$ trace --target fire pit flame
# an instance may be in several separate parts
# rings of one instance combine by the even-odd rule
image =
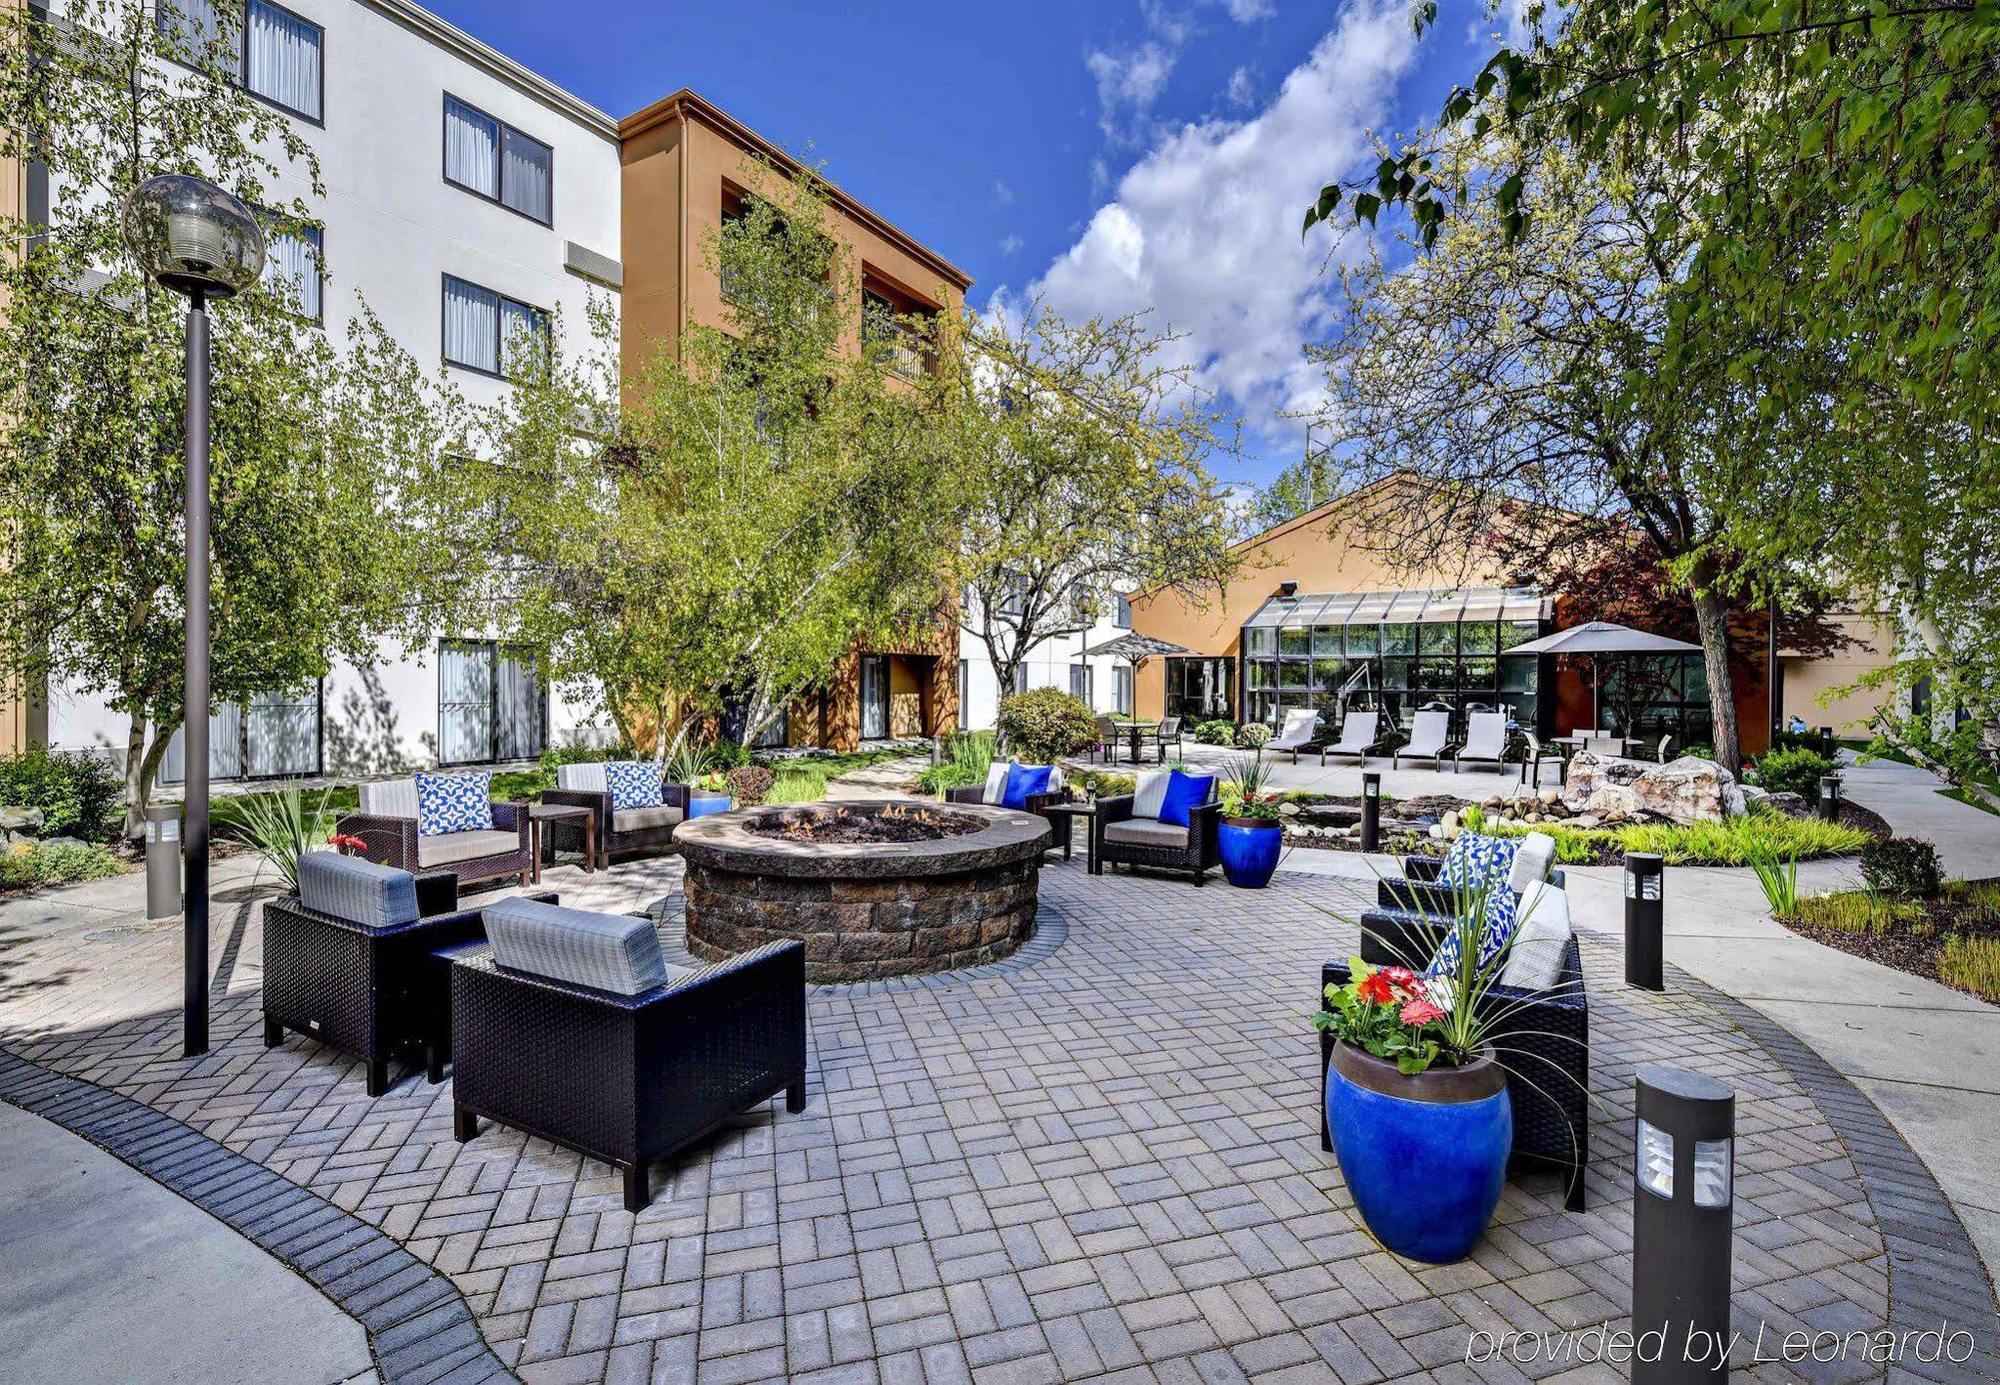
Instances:
[[[857,808],[840,807],[782,811],[753,819],[745,824],[745,830],[755,835],[799,842],[852,845],[935,841],[979,831],[988,824],[976,816],[915,805],[886,804]]]

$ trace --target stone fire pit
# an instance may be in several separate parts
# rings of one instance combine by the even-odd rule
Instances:
[[[1033,814],[975,805],[938,805],[908,800],[857,800],[741,810],[684,822],[674,835],[684,859],[688,949],[712,960],[775,940],[797,938],[807,943],[807,979],[817,982],[845,982],[974,966],[1009,955],[1033,934],[1041,856],[1052,835],[1047,821]]]

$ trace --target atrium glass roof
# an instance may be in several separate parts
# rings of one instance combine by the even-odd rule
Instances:
[[[1512,588],[1483,587],[1475,588],[1284,595],[1271,596],[1245,624],[1245,628],[1285,628],[1412,623],[1427,624],[1499,621],[1539,622],[1552,616],[1553,599],[1528,590]]]

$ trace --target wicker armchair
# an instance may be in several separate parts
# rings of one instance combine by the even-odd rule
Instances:
[[[663,782],[660,808],[615,810],[604,782],[602,764],[580,764],[559,767],[558,787],[542,792],[541,802],[587,807],[593,811],[600,866],[609,867],[611,855],[664,850],[672,846],[674,829],[688,817],[689,786]],[[556,823],[550,825],[557,833],[572,832],[577,835],[576,849],[582,851],[581,826]]]
[[[1191,810],[1189,827],[1182,830],[1133,816],[1133,794],[1099,799],[1090,821],[1092,837],[1090,872],[1102,875],[1105,863],[1189,873],[1198,886],[1205,883],[1206,873],[1220,864],[1218,831],[1221,802],[1216,798]],[[1140,832],[1108,830],[1121,823],[1140,826]]]
[[[461,1143],[475,1137],[481,1115],[615,1165],[623,1174],[625,1207],[638,1212],[650,1202],[649,1165],[718,1127],[733,1115],[784,1091],[789,1112],[804,1110],[807,1044],[803,943],[771,943],[630,997],[501,967],[484,948],[455,958],[451,976],[454,1043],[454,1135]]]
[[[1493,985],[1481,1002],[1498,1015],[1489,1033],[1506,1068],[1514,1123],[1513,1166],[1553,1168],[1565,1174],[1567,1209],[1584,1210],[1589,1137],[1589,1018],[1578,944],[1573,935],[1565,946],[1559,981],[1545,992]],[[1317,1003],[1324,1010],[1324,986],[1347,984],[1351,974],[1345,961],[1324,963]],[[1334,1040],[1321,1031],[1322,1090]],[[1332,1150],[1322,1101],[1319,1117],[1322,1149]],[[1432,950],[1446,923],[1436,919]]]
[[[1361,957],[1372,965],[1408,966],[1420,969],[1428,963],[1458,906],[1454,888],[1439,881],[1443,858],[1409,857],[1403,860],[1404,875],[1377,880],[1377,906],[1361,913]],[[1567,880],[1562,870],[1552,869],[1544,888],[1565,889]]]
[[[1023,810],[1044,817],[1051,825],[1050,849],[1062,848],[1067,860],[1072,843],[1070,835],[1074,820],[1069,814],[1051,814],[1046,811],[1052,804],[1067,803],[1073,800],[1073,792],[1067,784],[1057,789],[1026,796]],[[945,802],[978,805],[985,804],[983,783],[947,789]]]
[[[415,876],[418,920],[385,926],[357,923],[305,907],[295,896],[269,901],[263,908],[263,1038],[266,1048],[279,1046],[288,1030],[364,1061],[367,1091],[372,1098],[386,1093],[390,1060],[421,1060],[431,1082],[440,1081],[450,1053],[447,1002],[433,955],[438,950],[485,937],[480,911],[459,909],[457,875],[444,871]],[[533,897],[554,901],[553,894]]]
[[[359,854],[371,861],[414,873],[449,869],[463,885],[512,876],[524,889],[532,880],[531,821],[526,802],[497,802],[492,804],[493,830],[422,835],[418,831],[414,780],[403,780],[363,784],[361,810],[339,818],[335,832],[358,838],[366,844]]]

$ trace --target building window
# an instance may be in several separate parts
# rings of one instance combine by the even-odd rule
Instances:
[[[440,642],[438,755],[441,765],[485,763],[537,757],[546,747],[547,706],[534,657],[525,650],[491,641],[447,640]]]
[[[257,694],[243,703],[221,705],[211,714],[209,726],[210,778],[217,781],[312,776],[322,773],[321,735],[323,706],[322,684],[316,681],[297,688]],[[185,754],[181,731],[176,731],[163,755],[157,777],[164,785],[185,783]]]
[[[274,214],[260,211],[259,218],[264,224],[267,247],[261,285],[291,311],[311,322],[323,322],[323,230],[315,224],[289,223]]]
[[[1069,674],[1070,694],[1094,708],[1094,688],[1093,671],[1088,664],[1075,663],[1070,666]]]
[[[892,370],[906,377],[913,377],[929,368],[929,344],[924,334],[912,325],[912,319],[933,320],[936,312],[935,306],[892,284],[863,267],[861,332],[864,344],[879,350]]]
[[[155,17],[161,30],[181,38],[189,58],[205,63],[217,44],[227,44],[236,79],[251,93],[291,113],[319,123],[323,118],[324,28],[268,0],[246,0],[241,6],[228,0],[164,0]]]
[[[1132,611],[1129,597],[1123,594],[1117,594],[1116,601],[1115,624],[1118,629],[1132,629]]]
[[[1121,664],[1114,669],[1115,679],[1114,693],[1117,713],[1129,716],[1133,714],[1133,670],[1129,665]]]
[[[443,276],[443,357],[446,363],[488,374],[513,378],[529,365],[536,351],[546,363],[549,346],[549,316],[544,311],[466,281],[447,275]]]
[[[1235,661],[1231,658],[1168,657],[1164,662],[1165,694],[1163,715],[1194,721],[1223,719],[1234,720],[1235,689],[1234,680]]]
[[[545,225],[552,225],[552,147],[448,94],[444,97],[444,177],[448,182]]]

